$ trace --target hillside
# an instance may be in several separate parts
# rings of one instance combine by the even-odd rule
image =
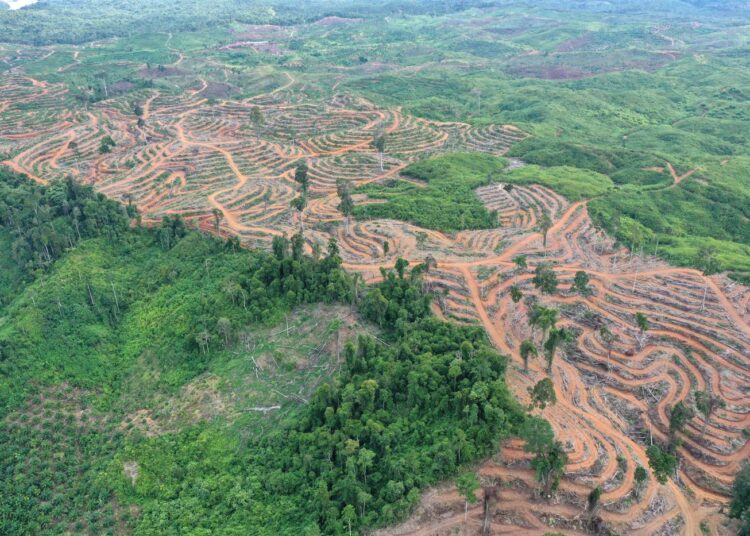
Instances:
[[[513,1],[207,0],[46,0],[23,9],[0,11],[0,457],[0,533],[19,534],[533,534],[729,535],[748,530],[750,353],[750,7],[746,0]]]

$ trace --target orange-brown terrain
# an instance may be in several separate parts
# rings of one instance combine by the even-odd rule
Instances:
[[[267,92],[242,100],[216,100],[205,97],[205,79],[177,96],[144,89],[83,108],[71,105],[63,86],[39,81],[17,73],[0,78],[0,152],[14,155],[3,164],[40,182],[56,181],[70,175],[113,198],[138,205],[146,222],[176,213],[204,229],[236,236],[247,246],[266,246],[274,235],[292,234],[302,227],[309,245],[337,237],[346,266],[372,281],[399,256],[416,263],[431,255],[438,264],[426,277],[436,295],[436,313],[456,321],[481,323],[498,349],[512,358],[507,380],[520,400],[528,402],[527,388],[546,376],[543,358],[533,360],[526,374],[518,352],[520,341],[534,336],[527,322],[527,303],[513,304],[508,289],[517,284],[527,296],[537,295],[531,281],[533,269],[539,262],[553,262],[562,291],[538,299],[561,310],[561,323],[577,335],[554,362],[552,374],[559,402],[543,411],[570,456],[565,478],[553,502],[535,498],[536,483],[520,441],[512,440],[500,446],[498,456],[479,467],[483,479],[501,481],[501,492],[489,521],[492,534],[583,533],[585,495],[597,484],[603,488],[601,518],[620,534],[701,534],[701,522],[714,535],[722,532],[720,511],[727,502],[732,480],[750,448],[743,431],[750,426],[746,387],[750,379],[750,290],[722,276],[707,277],[695,270],[672,267],[650,256],[614,247],[613,241],[592,225],[585,202],[572,203],[543,186],[517,186],[507,191],[500,183],[480,188],[477,193],[489,209],[498,210],[501,225],[497,229],[447,234],[392,220],[353,221],[345,227],[337,207],[336,180],[343,179],[355,186],[385,179],[402,179],[398,173],[411,161],[442,152],[465,150],[502,154],[525,134],[510,124],[478,128],[462,123],[436,123],[408,115],[397,109],[380,109],[362,98],[340,95],[321,103],[300,102],[297,82],[292,74]],[[662,487],[652,478],[636,498],[633,481],[636,465],[648,466],[645,449],[651,441],[667,437],[669,408],[697,391],[709,391],[726,402],[705,427],[702,417],[693,417],[684,436],[678,477]],[[418,512],[405,524],[385,531],[389,534],[479,533],[485,518],[481,500],[464,521],[464,502],[451,486],[428,491]],[[302,159],[309,165],[310,199],[300,223],[289,202],[298,195],[293,168]],[[590,274],[592,293],[585,297],[567,290],[577,270]],[[544,248],[537,226],[543,211],[554,220]],[[617,336],[610,361],[598,329],[603,325]],[[371,140],[386,133],[388,142],[382,166]],[[646,313],[652,327],[642,335],[632,319],[637,312]],[[102,138],[110,135],[116,144],[108,154],[99,151]],[[529,269],[519,271],[512,259],[521,254],[528,256]],[[133,113],[135,103],[142,107],[142,127]],[[252,109],[260,110],[264,122],[253,122]],[[385,257],[383,241],[391,245]]]

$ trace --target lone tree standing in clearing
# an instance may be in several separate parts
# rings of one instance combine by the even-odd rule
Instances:
[[[383,160],[386,141],[384,134],[381,134],[374,138],[373,143],[373,147],[378,151],[379,157],[380,171],[382,172],[384,169],[384,164]]]
[[[549,308],[539,305],[534,305],[528,314],[529,318],[529,323],[531,327],[541,330],[542,334],[542,341],[546,338],[547,332],[554,327],[558,320],[559,311],[553,308]]]
[[[349,182],[340,179],[337,183],[337,193],[341,201],[338,206],[338,208],[344,217],[345,229],[347,236],[349,232],[349,219],[352,213],[354,206],[350,191]]]
[[[512,301],[516,304],[520,302],[523,297],[523,293],[518,285],[512,285],[510,288],[510,293]]]
[[[558,488],[560,480],[564,472],[568,459],[567,455],[560,441],[554,441],[539,451],[531,463],[532,467],[535,471],[535,475],[538,482],[542,483],[542,493],[544,497],[549,498],[554,491]]]
[[[520,349],[520,355],[523,361],[524,365],[524,371],[528,372],[528,365],[529,357],[538,357],[538,352],[537,348],[531,340],[527,339],[521,342]]]
[[[294,177],[294,180],[300,185],[300,189],[303,195],[306,195],[308,190],[309,184],[308,171],[308,167],[306,163],[303,162],[296,166]]]
[[[606,326],[602,326],[599,331],[600,336],[605,344],[607,349],[607,370],[610,371],[611,367],[611,357],[612,353],[613,345],[618,339],[616,335],[609,330]]]
[[[552,226],[552,222],[550,217],[545,210],[540,217],[539,227],[543,235],[543,246],[545,250],[546,255],[547,240],[547,236],[549,231]]]
[[[695,393],[696,408],[700,411],[704,418],[704,421],[701,434],[702,439],[705,435],[707,427],[710,423],[711,416],[717,408],[722,408],[726,407],[726,403],[719,397],[713,396],[710,391],[699,391]]]
[[[519,255],[513,258],[513,262],[517,267],[516,271],[519,273],[523,272],[524,270],[528,268],[527,259],[527,255]]]
[[[583,296],[587,296],[592,292],[588,286],[590,279],[588,275],[585,271],[577,271],[574,277],[574,280],[571,289],[572,290],[577,292]]]
[[[649,328],[649,322],[647,316],[640,312],[635,313],[635,321],[640,333],[639,346],[642,348],[645,339],[645,335]]]
[[[301,194],[300,196],[293,199],[290,203],[291,206],[298,211],[299,224],[301,234],[304,230],[303,213],[305,208],[307,204],[307,199],[305,195]]]
[[[669,413],[669,446],[673,453],[679,445],[680,441],[676,436],[683,431],[686,425],[694,416],[694,412],[692,408],[687,405],[682,401],[678,401],[674,406]]]
[[[550,376],[552,373],[552,365],[557,349],[562,342],[568,342],[573,339],[573,335],[570,330],[563,328],[552,328],[549,333],[548,339],[545,343],[544,348],[547,361],[547,371]]]
[[[219,232],[220,224],[222,216],[222,212],[217,208],[212,208],[212,212],[214,219],[214,228],[215,232]]]
[[[533,285],[544,294],[553,294],[557,289],[558,282],[557,275],[548,263],[543,263],[536,266],[534,278],[532,279]]]
[[[634,475],[634,494],[637,499],[644,486],[648,478],[648,473],[646,469],[642,466],[638,465],[635,470]]]
[[[555,390],[553,382],[548,378],[544,378],[535,384],[533,388],[529,387],[528,391],[531,397],[531,401],[530,410],[537,408],[541,410],[545,409],[547,405],[554,405],[557,401]]]

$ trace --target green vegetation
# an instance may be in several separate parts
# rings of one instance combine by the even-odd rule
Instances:
[[[533,165],[517,168],[502,175],[501,180],[508,183],[525,185],[530,184],[541,184],[548,187],[573,201],[595,197],[605,194],[613,187],[613,182],[609,177],[593,171],[585,170],[564,166],[545,168]]]
[[[422,487],[453,476],[464,466],[495,451],[498,440],[516,432],[527,418],[504,384],[505,359],[493,350],[481,328],[449,324],[431,317],[429,296],[422,292],[422,264],[409,271],[402,260],[359,302],[360,315],[381,327],[377,340],[362,330],[342,347],[342,363],[329,356],[331,366],[342,368],[333,378],[316,377],[292,357],[301,353],[287,342],[280,353],[271,332],[300,328],[289,316],[303,304],[356,301],[358,283],[341,269],[335,241],[319,261],[303,255],[300,237],[274,239],[272,254],[240,250],[234,241],[224,243],[187,230],[179,218],[167,218],[158,229],[128,229],[124,208],[71,182],[45,188],[10,174],[2,175],[5,209],[0,236],[24,243],[7,283],[19,293],[9,297],[0,317],[1,454],[2,533],[106,532],[116,525],[130,527],[135,534],[195,531],[231,533],[287,534],[293,532],[337,534],[399,520],[417,504]],[[211,417],[195,418],[195,411],[175,417],[178,408],[211,394],[227,405]],[[27,220],[26,236],[47,236],[46,241],[26,241],[14,225]],[[135,416],[144,411],[154,417],[150,425],[138,424]],[[32,219],[35,205],[45,207],[46,219]],[[328,337],[341,327],[338,319],[325,331]],[[252,406],[274,406],[279,410],[269,414]],[[127,505],[138,506],[139,516],[130,516]],[[49,244],[64,244],[47,254]],[[82,215],[72,208],[83,202]],[[260,359],[276,363],[262,367]]]
[[[421,161],[411,165],[402,171],[402,175],[427,182],[423,187],[409,182],[399,181],[385,185],[371,184],[360,188],[355,192],[367,194],[370,198],[387,200],[383,203],[356,205],[353,214],[358,218],[391,218],[410,222],[423,227],[449,232],[467,229],[481,229],[497,227],[497,214],[486,210],[474,191],[477,187],[488,184],[507,164],[506,160],[485,154],[457,153]]]
[[[746,536],[750,534],[750,464],[745,463],[735,479],[732,489],[732,501],[730,506],[729,517],[741,520],[741,526],[738,534],[741,536]]]

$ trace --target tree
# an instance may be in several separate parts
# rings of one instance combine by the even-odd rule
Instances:
[[[537,453],[536,457],[532,460],[531,465],[535,472],[536,480],[542,484],[542,494],[546,497],[550,497],[551,493],[557,490],[568,459],[567,455],[560,441],[554,441],[553,443]]]
[[[229,347],[232,334],[232,325],[230,320],[224,317],[223,317],[218,320],[217,325],[217,329],[222,336],[224,340],[225,349]]]
[[[693,418],[694,414],[693,410],[682,401],[678,401],[669,412],[669,425],[670,447],[676,447],[677,434],[683,431],[687,423]]]
[[[719,397],[713,396],[710,391],[697,391],[695,394],[695,400],[697,409],[704,416],[704,422],[701,434],[702,439],[705,435],[707,427],[710,423],[711,416],[717,408],[723,408],[727,406],[724,400]]]
[[[639,330],[642,335],[649,329],[649,322],[647,316],[641,312],[637,312],[635,315],[635,321],[637,326]]]
[[[199,346],[203,354],[208,354],[209,350],[210,335],[207,330],[204,330],[197,334],[195,339]]]
[[[545,339],[548,331],[555,326],[558,320],[559,312],[557,309],[549,308],[536,304],[534,304],[528,314],[529,323],[531,327],[541,330],[542,334],[542,340]]]
[[[588,495],[587,506],[587,510],[590,515],[593,515],[598,506],[599,505],[602,493],[602,489],[600,486],[596,486]]]
[[[466,521],[468,512],[468,505],[476,503],[477,499],[475,494],[480,485],[479,481],[474,473],[469,472],[461,475],[456,479],[456,485],[459,492],[465,500],[465,517],[464,521]]]
[[[520,355],[524,363],[524,370],[528,372],[528,363],[529,357],[534,357],[538,356],[538,352],[537,348],[531,340],[527,339],[521,342],[520,349]]]
[[[523,293],[518,285],[512,285],[510,288],[510,292],[512,301],[516,304],[520,302],[523,297]]]
[[[384,152],[386,143],[386,139],[384,134],[380,134],[374,138],[373,143],[373,147],[378,151],[379,157],[380,169],[382,173],[384,168],[383,157]]]
[[[525,442],[524,447],[524,451],[530,453],[537,453],[545,450],[554,442],[554,433],[548,421],[538,417],[530,416],[522,424],[519,431],[519,435]]]
[[[606,326],[602,326],[599,330],[599,334],[607,349],[607,369],[610,370],[611,363],[611,359],[612,351],[614,343],[618,340],[617,336],[610,331]]]
[[[356,521],[357,516],[355,508],[351,504],[347,504],[342,511],[341,516],[342,521],[347,524],[348,530],[350,536],[352,535],[352,525],[354,521]]]
[[[646,469],[640,465],[638,465],[635,470],[634,475],[634,491],[636,498],[637,498],[646,482],[648,478],[648,473]]]
[[[543,263],[536,266],[533,281],[534,286],[544,294],[552,294],[556,291],[558,283],[557,275],[548,263]]]
[[[304,232],[304,226],[303,213],[306,207],[307,203],[307,199],[305,195],[301,195],[293,199],[290,203],[291,207],[298,211],[298,215],[300,228],[300,232]]]
[[[264,125],[264,117],[261,111],[258,106],[253,106],[250,111],[250,121],[255,125],[259,127]]]
[[[739,534],[741,536],[750,536],[750,464],[746,461],[735,478],[732,488],[732,498],[729,509],[729,518],[742,519],[742,525]]]
[[[294,180],[300,185],[300,189],[303,195],[306,195],[309,185],[308,171],[308,167],[306,163],[302,162],[297,165],[295,169]]]
[[[102,139],[100,144],[99,151],[102,154],[110,153],[112,148],[116,146],[115,142],[111,136],[107,135]]]
[[[339,211],[341,212],[344,217],[345,221],[345,227],[348,235],[349,229],[349,220],[351,215],[353,211],[354,205],[352,197],[347,187],[339,194],[341,200],[338,206]]]
[[[555,405],[557,400],[553,382],[548,378],[544,378],[535,384],[533,388],[528,388],[528,391],[531,397],[531,402],[530,409],[538,408],[542,411],[548,405]]]
[[[386,256],[388,255],[389,249],[389,243],[387,240],[383,240],[383,255]]]
[[[547,241],[547,236],[549,231],[552,226],[552,221],[548,213],[545,210],[541,215],[539,223],[539,227],[543,235],[543,246],[546,251]]]
[[[222,212],[217,208],[212,208],[212,212],[214,219],[214,228],[215,232],[219,232],[220,224],[222,216]]]
[[[574,280],[571,289],[575,291],[584,296],[590,295],[591,291],[588,286],[590,279],[587,273],[583,271],[577,271],[574,277]]]
[[[408,261],[404,259],[399,257],[396,262],[395,265],[396,272],[397,272],[400,279],[404,279],[404,276],[405,270],[408,265]]]
[[[519,271],[522,271],[528,268],[527,260],[527,256],[525,255],[519,255],[513,258],[513,262],[516,266]]]
[[[649,464],[657,481],[661,484],[665,484],[671,475],[675,472],[677,465],[677,458],[667,450],[662,449],[658,444],[653,444],[647,448],[646,453],[649,459]]]
[[[547,370],[548,374],[552,375],[552,365],[557,349],[561,343],[571,341],[573,338],[573,334],[570,330],[563,328],[552,328],[549,333],[547,340],[544,345],[545,354],[547,361]]]
[[[640,337],[638,342],[641,348],[645,339],[645,334],[649,328],[649,322],[647,316],[641,312],[637,312],[634,316],[636,324],[638,328],[640,333]]]

